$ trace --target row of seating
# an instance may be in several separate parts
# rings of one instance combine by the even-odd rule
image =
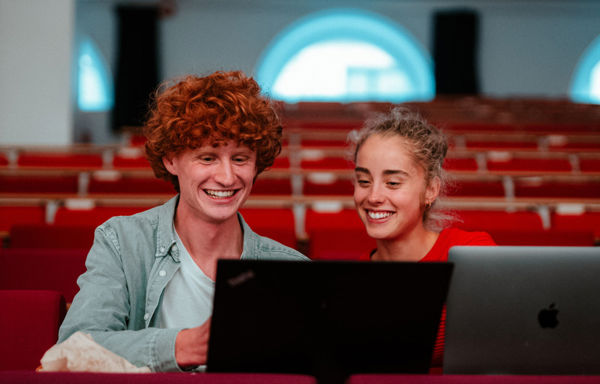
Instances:
[[[280,200],[281,206],[262,207],[255,201],[240,210],[245,219],[259,234],[273,238],[291,247],[301,250],[314,259],[346,258],[354,259],[374,248],[374,241],[368,237],[358,216],[348,199],[343,206],[336,200],[299,203]],[[592,245],[600,243],[600,207],[593,205],[566,204],[553,206],[530,204],[489,206],[483,210],[476,202],[466,205],[449,206],[454,225],[467,230],[481,230],[489,232],[500,245]],[[77,206],[70,203],[56,206],[54,202],[49,205],[17,206],[0,206],[0,213],[4,218],[1,222],[0,229],[5,247],[16,248],[65,248],[88,249],[92,245],[94,228],[111,217],[119,215],[130,215],[149,208],[152,205],[92,206]],[[50,218],[49,210],[54,210],[54,215]]]

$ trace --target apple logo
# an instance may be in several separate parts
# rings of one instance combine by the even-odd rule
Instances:
[[[559,310],[555,308],[555,303],[551,303],[548,308],[545,308],[539,311],[538,316],[538,322],[542,328],[556,328],[559,322],[557,317]]]

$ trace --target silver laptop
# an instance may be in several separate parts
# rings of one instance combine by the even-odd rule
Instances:
[[[448,260],[455,264],[447,300],[447,322],[443,373],[460,374],[600,374],[600,247],[522,247],[510,246],[488,247],[462,247],[450,248]]]

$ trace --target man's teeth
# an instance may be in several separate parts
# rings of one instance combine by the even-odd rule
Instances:
[[[209,196],[222,198],[231,196],[235,193],[234,192],[233,190],[226,191],[206,190],[206,192]]]
[[[373,219],[380,219],[388,217],[392,215],[392,213],[390,212],[378,212],[368,211],[368,216]]]

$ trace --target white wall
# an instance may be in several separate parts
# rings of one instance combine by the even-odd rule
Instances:
[[[71,78],[72,46],[74,18],[74,0],[0,0],[0,145],[13,144],[46,144],[63,145],[72,143],[73,122],[71,96]]]
[[[378,13],[389,18],[412,34],[425,50],[432,54],[433,16],[436,10],[466,7],[478,11],[480,18],[479,69],[482,95],[496,97],[567,97],[574,68],[586,48],[600,33],[600,1],[589,0],[361,0],[178,0],[176,14],[161,21],[162,74],[165,79],[190,73],[205,74],[221,69],[240,69],[252,75],[261,55],[271,41],[285,28],[298,19],[314,12],[337,7],[351,7]],[[0,0],[0,82],[0,144],[8,141],[33,143],[42,140],[62,143],[71,139],[73,128],[76,141],[87,135],[96,143],[119,140],[109,130],[109,112],[85,113],[75,110],[72,123],[70,115],[71,99],[68,99],[70,64],[67,48],[71,48],[73,1],[76,6],[75,38],[83,33],[94,39],[114,71],[116,48],[116,26],[115,5],[128,0]],[[157,0],[130,0],[130,2],[152,4]],[[42,134],[51,129],[53,134]]]

